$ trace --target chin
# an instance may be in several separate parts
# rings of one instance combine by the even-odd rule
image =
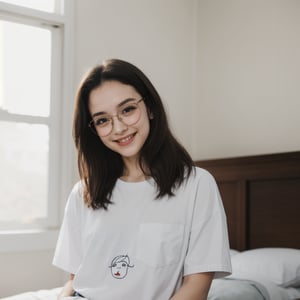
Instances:
[[[118,152],[121,156],[121,157],[125,159],[129,159],[138,158],[139,156],[137,152]]]

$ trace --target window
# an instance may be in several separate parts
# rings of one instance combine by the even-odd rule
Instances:
[[[14,4],[18,6],[30,8],[37,10],[39,10],[52,13],[63,14],[64,1],[60,0],[2,0],[1,2],[9,3],[10,4]]]
[[[63,112],[72,111],[64,99],[70,98],[71,83],[69,67],[71,63],[71,49],[69,44],[71,35],[70,26],[71,18],[70,14],[72,0],[6,0],[0,2],[0,167],[0,233],[9,230],[40,229],[54,228],[58,226],[60,205],[62,201],[64,178],[68,164],[64,159],[70,156],[67,152],[69,148],[61,134],[71,131],[67,128],[70,122],[70,117]]]

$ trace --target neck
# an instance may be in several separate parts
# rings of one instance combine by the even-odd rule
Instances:
[[[134,161],[124,160],[124,163],[125,167],[124,172],[120,179],[121,179],[128,182],[137,182],[146,180],[148,177],[143,171],[138,162],[139,161]]]
[[[128,175],[124,175],[120,177],[120,179],[126,182],[139,182],[144,181],[148,178],[147,177],[143,172],[142,174]]]

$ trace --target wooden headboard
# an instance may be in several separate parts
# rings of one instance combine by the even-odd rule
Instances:
[[[263,247],[287,247],[300,249],[300,151],[286,153],[211,160],[196,161],[196,165],[209,171],[215,178],[219,187],[227,217],[230,245],[230,247],[239,250],[244,250]]]

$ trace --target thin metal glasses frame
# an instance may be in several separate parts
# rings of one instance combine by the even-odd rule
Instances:
[[[109,114],[110,124],[111,122],[111,127],[110,131],[106,134],[102,135],[100,135],[96,128],[94,124],[95,119],[93,119],[88,123],[88,127],[90,128],[92,132],[98,136],[104,137],[109,135],[111,132],[113,128],[113,118],[116,117],[117,117],[117,119],[125,125],[129,126],[133,125],[138,122],[139,118],[140,120],[140,115],[135,122],[128,124],[125,123],[120,115],[120,113],[116,113],[118,114],[110,115]],[[144,97],[143,97],[132,103],[138,105],[140,102],[144,100]]]

